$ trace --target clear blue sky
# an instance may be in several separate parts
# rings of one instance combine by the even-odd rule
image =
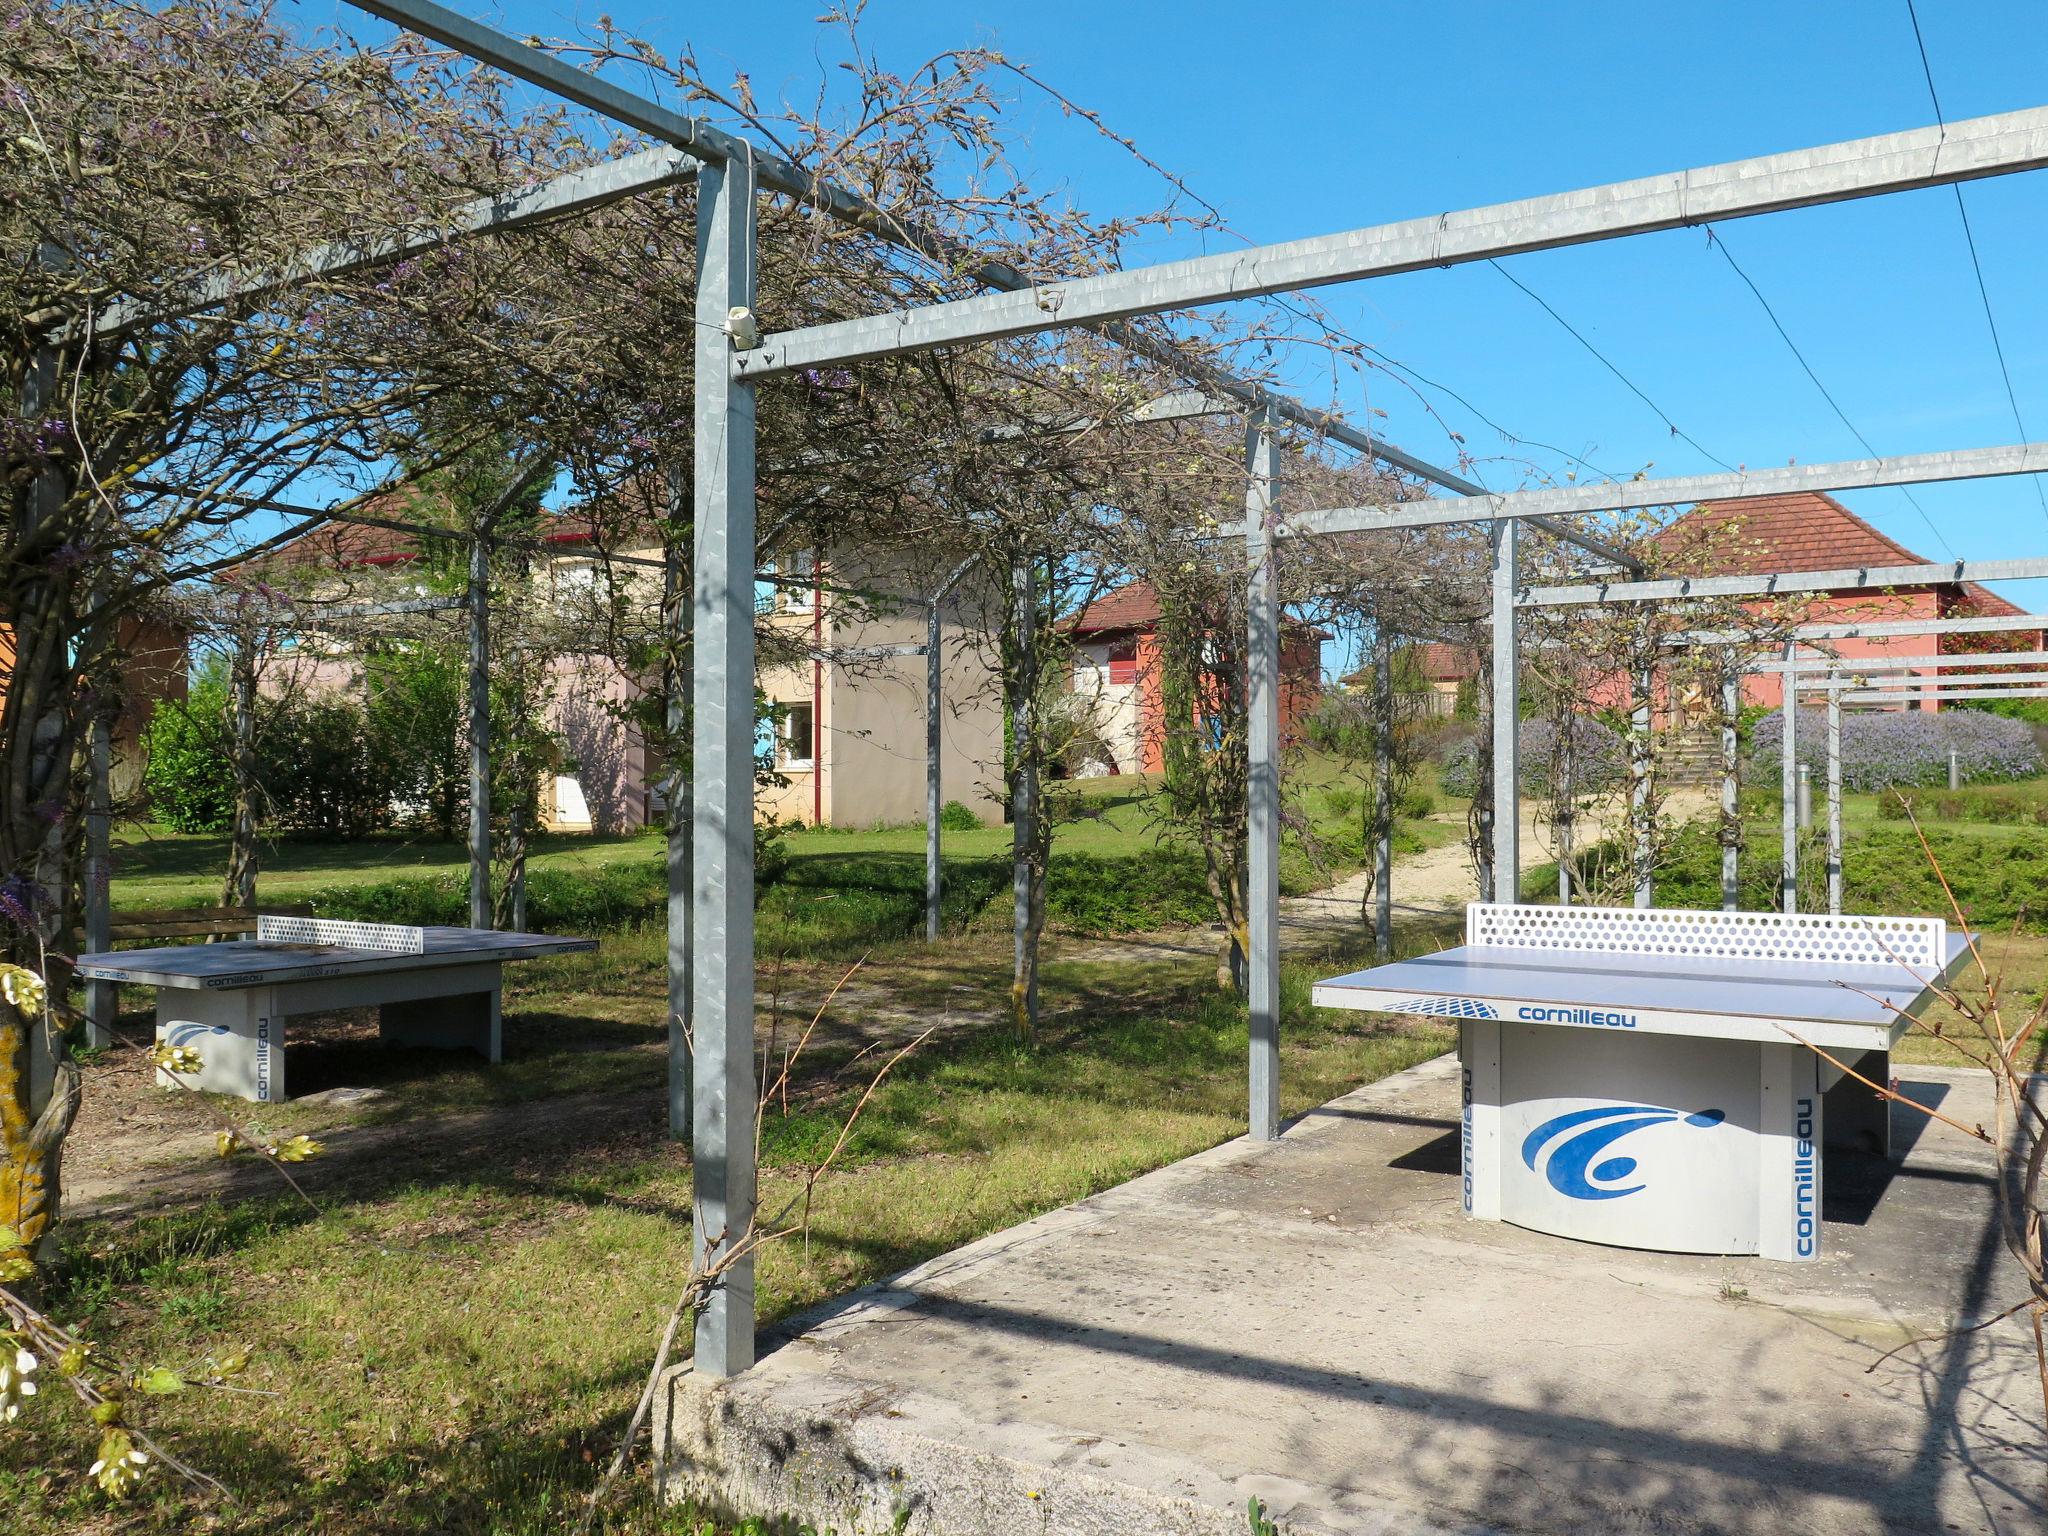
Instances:
[[[1934,116],[1905,0],[1693,6],[1600,3],[1168,4],[1049,0],[1025,7],[873,0],[862,38],[887,66],[907,70],[948,46],[992,43],[1131,136],[1256,241],[1289,238],[1931,123]],[[1726,241],[1850,419],[1882,454],[2017,440],[1951,191],[1938,190],[1729,224]],[[1864,452],[1796,362],[1756,300],[1697,230],[1520,257],[1507,264],[1714,456],[1747,465],[1857,457]],[[1617,474],[1715,469],[1500,273],[1479,265],[1321,291],[1343,326],[1461,396],[1506,430]],[[688,41],[708,71],[745,72],[759,98],[810,98],[842,43],[816,25],[819,4],[773,0],[668,8],[631,0],[604,7],[565,0],[455,0],[470,14],[524,34],[565,35],[605,13],[669,51]],[[1964,192],[2023,418],[2035,437],[2048,437],[2048,285],[2040,281],[2039,246],[2048,226],[2048,175],[1972,183]],[[1918,0],[1934,81],[1949,120],[2048,102],[2048,6]],[[1845,497],[1886,532],[1929,558],[2048,552],[2048,513],[2025,480],[1916,488]],[[1151,173],[1019,86],[1017,162],[1100,217],[1154,207],[1163,193]],[[1304,356],[1289,382],[1309,398],[1388,411],[1387,435],[1422,455],[1451,459],[1445,422],[1481,457],[1525,455],[1562,474],[1562,454],[1511,444],[1446,393],[1423,391],[1442,423],[1393,378],[1335,380]],[[375,37],[383,26],[330,0],[314,0],[297,14]],[[2048,582],[2002,588],[2032,607],[2048,607]],[[1482,466],[1490,485],[1521,483],[1514,464]]]

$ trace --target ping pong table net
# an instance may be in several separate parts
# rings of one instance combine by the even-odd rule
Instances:
[[[257,942],[332,947],[405,954],[424,954],[424,931],[421,927],[302,917],[258,915]]]
[[[1941,918],[1554,906],[1523,904],[1476,903],[1467,907],[1466,942],[1477,947],[1640,956],[1818,964],[1904,967],[1922,975],[1939,972],[1948,961],[1946,924]]]

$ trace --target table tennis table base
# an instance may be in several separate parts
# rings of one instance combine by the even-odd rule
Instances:
[[[377,1006],[383,1039],[408,1046],[473,1050],[494,1064],[502,1058],[502,964],[492,961],[413,970],[356,974],[267,986],[158,990],[155,1038],[161,1043],[196,1048],[202,1060],[199,1072],[174,1078],[159,1069],[159,1085],[182,1085],[259,1102],[279,1102],[287,1097],[284,1048],[287,1020],[302,1014]]]
[[[1889,1152],[1889,1104],[1802,1045],[1553,1027],[1499,1020],[1460,1020],[1462,1196],[1467,1214],[1581,1240],[1677,1252],[1744,1254],[1797,1262],[1818,1257],[1825,1146],[1842,1146],[1882,1155]],[[1840,1053],[1843,1064],[1877,1084],[1889,1081],[1889,1052]]]

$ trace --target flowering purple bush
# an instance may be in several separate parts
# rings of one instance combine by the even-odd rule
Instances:
[[[1889,787],[1945,784],[1951,750],[1958,754],[1962,778],[1978,783],[2032,777],[2044,771],[2041,753],[2032,729],[2024,722],[1966,708],[1936,712],[1844,710],[1842,726],[1842,772],[1845,789],[1864,793]],[[1826,769],[1826,714],[1820,709],[1800,709],[1795,736],[1797,760],[1807,765],[1815,785],[1822,783]],[[1751,752],[1754,769],[1761,775],[1780,772],[1783,713],[1775,712],[1758,719],[1753,732]]]
[[[1617,781],[1625,769],[1625,747],[1622,737],[1599,720],[1587,715],[1574,715],[1572,731],[1575,756],[1572,773],[1575,794],[1600,790]],[[1547,794],[1557,732],[1555,723],[1548,719],[1523,720],[1518,731],[1522,785],[1524,794]],[[1447,795],[1470,796],[1476,791],[1477,744],[1469,739],[1456,746],[1443,761],[1439,784]]]

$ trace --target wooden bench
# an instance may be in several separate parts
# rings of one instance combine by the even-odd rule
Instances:
[[[158,942],[185,939],[238,938],[255,933],[261,915],[311,917],[314,911],[310,904],[241,907],[138,909],[113,912],[109,937],[111,943]]]

